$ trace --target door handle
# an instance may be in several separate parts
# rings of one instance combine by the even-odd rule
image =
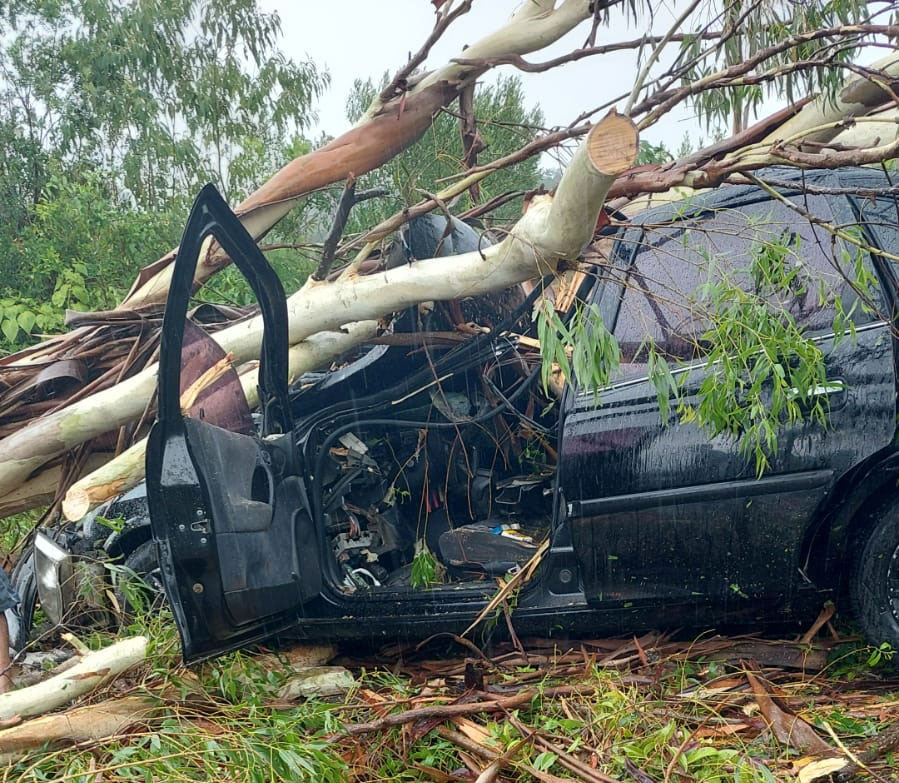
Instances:
[[[827,397],[830,410],[834,410],[842,406],[846,400],[846,387],[844,382],[840,379],[835,379],[825,383],[816,385],[807,391],[805,395],[809,404],[812,404],[815,398],[823,397]],[[792,400],[801,397],[800,391],[797,387],[793,387],[787,391],[788,398]]]

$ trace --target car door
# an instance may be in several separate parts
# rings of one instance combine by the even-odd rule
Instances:
[[[769,469],[758,479],[754,460],[741,452],[738,439],[729,435],[710,436],[693,422],[682,422],[674,411],[662,422],[656,389],[649,381],[644,341],[648,335],[668,352],[688,405],[698,405],[697,393],[709,370],[695,341],[703,326],[691,303],[709,270],[710,258],[739,274],[760,225],[775,226],[777,236],[788,231],[812,278],[839,289],[848,307],[853,295],[826,250],[832,245],[828,236],[784,206],[759,199],[757,191],[734,189],[736,193],[714,194],[691,207],[702,225],[705,246],[692,250],[685,238],[689,224],[680,207],[646,215],[638,237],[619,253],[619,283],[607,282],[600,294],[605,323],[612,323],[624,357],[618,383],[601,393],[599,406],[590,392],[569,394],[563,429],[560,479],[587,598],[592,602],[712,601],[735,611],[753,602],[783,603],[797,579],[803,538],[841,473],[890,443],[895,427],[895,394],[889,326],[877,315],[856,307],[856,339],[834,337],[832,310],[820,303],[817,285],[799,292],[787,307],[826,353],[829,383],[812,390],[829,401],[828,427],[810,422],[781,426]],[[815,211],[829,219],[829,202],[813,198]]]
[[[149,437],[146,462],[147,490],[153,536],[157,543],[163,581],[182,640],[185,661],[194,661],[253,641],[295,624],[305,603],[320,593],[321,576],[316,537],[295,452],[287,389],[287,321],[285,295],[276,274],[213,186],[205,186],[191,210],[174,265],[163,324],[159,366],[157,418]],[[233,432],[181,413],[180,379],[186,314],[199,254],[210,236],[216,240],[248,281],[259,302],[265,326],[258,383],[262,420],[260,436]]]

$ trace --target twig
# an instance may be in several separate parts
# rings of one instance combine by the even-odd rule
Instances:
[[[491,615],[496,608],[500,606],[510,593],[528,581],[542,560],[549,548],[549,539],[547,538],[536,551],[527,563],[515,574],[509,580],[502,584],[497,592],[475,619],[462,634],[463,638],[480,624],[483,620]]]
[[[791,36],[758,52],[753,56],[720,71],[692,81],[679,90],[659,92],[633,107],[634,114],[642,114],[657,105],[653,112],[640,123],[643,127],[654,122],[671,108],[682,101],[687,97],[719,85],[721,80],[728,79],[747,73],[759,64],[788,50],[824,38],[851,34],[895,36],[899,34],[899,25],[842,25],[834,27],[818,29]]]
[[[351,211],[356,204],[369,199],[385,195],[389,192],[382,187],[356,193],[355,188],[356,179],[354,175],[350,174],[347,179],[345,187],[338,203],[331,229],[323,244],[321,260],[311,279],[317,281],[325,280],[335,259],[338,244],[341,238]]]
[[[671,40],[681,25],[694,11],[702,0],[693,0],[675,21],[669,30],[652,52],[636,78],[633,88],[624,109],[624,114],[629,116],[651,68],[658,59],[665,47]]]
[[[478,153],[484,150],[486,146],[477,128],[477,124],[474,112],[474,94],[475,84],[471,83],[462,90],[459,97],[460,127],[463,149],[463,156],[462,161],[467,171],[477,164]],[[480,199],[480,190],[478,182],[474,182],[469,189],[471,200],[476,201]]]
[[[488,201],[483,204],[477,205],[458,215],[459,219],[465,221],[465,220],[477,218],[494,210],[517,198],[524,196],[527,191],[510,191],[499,195]]]
[[[845,756],[849,758],[852,764],[858,769],[862,769],[875,779],[881,783],[888,783],[883,777],[872,770],[856,755],[843,743],[826,720],[821,721],[823,727],[828,734]]]
[[[409,78],[413,72],[427,57],[434,45],[453,21],[470,10],[473,0],[465,0],[454,10],[440,13],[431,33],[422,46],[397,73],[391,81],[381,92],[379,98],[382,103],[387,103],[399,93],[405,92],[408,87]]]
[[[389,715],[373,722],[348,725],[335,739],[380,731],[386,728],[402,725],[423,719],[445,718],[475,714],[483,712],[498,712],[517,708],[529,703],[536,698],[550,698],[595,692],[596,686],[592,684],[578,686],[562,686],[542,689],[530,689],[511,696],[466,703],[437,705],[413,709]]]

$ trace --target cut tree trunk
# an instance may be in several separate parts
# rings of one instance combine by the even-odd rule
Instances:
[[[0,694],[0,720],[17,717],[25,718],[42,714],[63,706],[105,684],[145,659],[147,648],[147,637],[139,636],[120,641],[105,648],[85,654],[77,664],[57,675],[32,686]]]
[[[0,765],[14,762],[28,751],[46,746],[54,747],[86,742],[107,740],[119,735],[129,726],[149,720],[158,707],[154,700],[138,696],[128,696],[33,719],[0,732]]]
[[[376,319],[422,301],[458,299],[490,293],[554,271],[559,260],[575,260],[592,237],[605,196],[617,176],[635,163],[639,134],[631,119],[611,112],[593,128],[568,165],[554,197],[534,197],[529,208],[505,239],[481,252],[424,260],[363,277],[347,273],[333,283],[308,280],[304,287],[288,299],[289,341],[315,351],[311,336],[319,332],[338,329],[343,325]],[[157,366],[153,364],[131,378],[32,423],[4,440],[0,468],[0,495],[10,491],[48,461],[83,442],[140,417],[155,387]],[[215,340],[238,363],[258,357],[263,331],[260,316],[216,332]],[[367,329],[357,340],[371,336]]]

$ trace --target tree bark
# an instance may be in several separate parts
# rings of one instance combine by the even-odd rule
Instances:
[[[146,656],[147,637],[139,636],[123,640],[100,650],[85,654],[78,664],[55,676],[29,687],[0,694],[0,720],[17,716],[25,718],[42,714],[62,706],[110,681],[133,666],[143,661]]]
[[[384,101],[379,96],[355,126],[328,144],[290,162],[234,210],[251,235],[259,240],[308,193],[334,183],[346,180],[349,175],[360,176],[382,165],[418,140],[439,110],[453,102],[462,90],[489,69],[489,64],[464,65],[452,60],[415,83],[400,96]],[[556,0],[527,0],[503,27],[470,46],[462,53],[465,57],[484,60],[503,56],[522,55],[542,49],[560,38],[591,15],[591,0],[562,0],[556,8]],[[165,301],[176,249],[141,271],[121,307],[131,309]],[[198,265],[194,283],[197,287],[230,261],[218,246],[211,246]]]
[[[62,475],[62,466],[56,465],[46,469],[0,498],[0,519],[37,507],[50,505],[55,499],[60,479]],[[87,460],[81,475],[86,475],[98,469],[111,458],[112,453],[92,453]]]
[[[106,740],[123,732],[128,726],[148,720],[156,709],[156,703],[151,699],[138,696],[128,696],[77,708],[64,712],[40,717],[0,731],[0,765],[14,762],[28,751],[47,745],[52,746]]]
[[[595,125],[568,165],[555,195],[533,198],[529,209],[503,241],[480,252],[425,260],[364,277],[347,273],[333,283],[308,280],[304,287],[288,299],[289,343],[296,345],[318,332],[335,330],[346,324],[373,320],[422,301],[456,299],[494,292],[553,271],[560,259],[575,260],[591,238],[604,198],[615,178],[632,165],[637,155],[638,135],[632,120],[612,112]],[[4,440],[0,465],[0,495],[11,490],[49,460],[83,442],[140,417],[155,387],[157,366],[152,365],[131,378],[40,419]],[[261,316],[236,324],[215,334],[215,339],[237,364],[258,357],[262,336]],[[315,351],[316,342],[306,342],[307,350]],[[310,361],[307,368],[322,362]]]

